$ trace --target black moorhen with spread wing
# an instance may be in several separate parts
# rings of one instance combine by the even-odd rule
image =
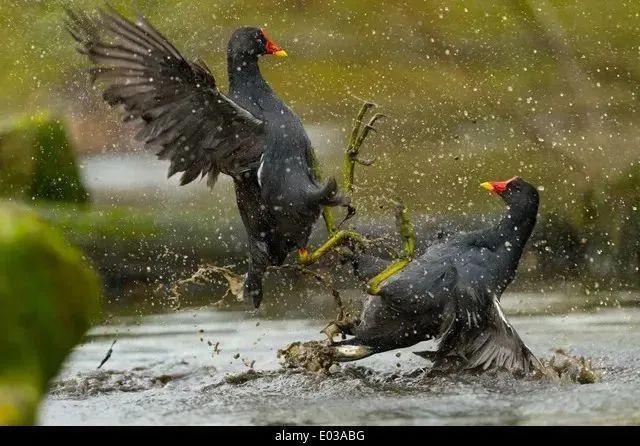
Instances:
[[[341,360],[354,360],[379,352],[409,346],[428,339],[436,338],[440,340],[437,351],[417,353],[435,361],[434,368],[460,367],[464,369],[503,367],[512,371],[526,372],[539,363],[504,316],[499,301],[502,293],[513,279],[524,247],[535,225],[539,201],[537,189],[519,177],[507,181],[484,183],[482,186],[498,194],[508,206],[507,212],[495,227],[454,236],[430,246],[425,253],[383,284],[378,295],[367,298],[358,324],[350,330],[356,337],[336,344],[336,351]],[[361,276],[371,274],[371,266],[383,267],[379,259],[363,257],[354,266]]]
[[[234,179],[238,207],[249,238],[249,267],[244,288],[244,299],[258,308],[262,297],[262,278],[268,265],[281,265],[290,251],[306,247],[312,227],[320,215],[321,207],[347,203],[338,193],[335,179],[320,184],[313,171],[313,148],[298,116],[276,95],[260,73],[258,62],[260,56],[270,54],[282,56],[287,54],[258,28],[245,27],[235,30],[228,44],[227,56],[230,85],[228,96],[220,91],[213,76],[204,63],[187,61],[142,15],[133,23],[113,10],[99,12],[97,19],[69,10],[67,25],[72,35],[80,45],[79,51],[93,61],[92,78],[107,85],[102,97],[111,105],[123,105],[126,120],[138,124],[137,138],[156,150],[159,159],[170,160],[169,177],[182,171],[181,186],[206,175],[212,187],[221,172]]]

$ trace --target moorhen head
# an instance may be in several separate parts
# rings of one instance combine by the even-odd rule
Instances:
[[[521,178],[517,176],[505,181],[500,181],[484,182],[480,186],[499,195],[508,206],[513,213],[530,213],[534,208],[537,212],[539,201],[539,195],[536,188]]]
[[[228,55],[248,59],[253,59],[257,60],[259,56],[266,55],[273,55],[281,57],[287,56],[287,53],[277,44],[267,37],[264,30],[254,27],[241,27],[234,31],[228,43]]]

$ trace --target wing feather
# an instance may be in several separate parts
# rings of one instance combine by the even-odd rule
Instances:
[[[138,129],[135,137],[157,151],[158,158],[170,160],[169,176],[183,171],[181,184],[186,184],[206,174],[211,176],[209,183],[213,184],[219,172],[235,175],[258,166],[264,139],[264,127],[262,121],[234,102],[218,90],[215,79],[204,63],[186,61],[176,48],[140,14],[133,23],[112,9],[99,11],[98,17],[90,17],[85,13],[68,10],[66,24],[71,35],[79,44],[78,51],[86,56],[95,65],[89,70],[92,82],[104,83],[103,99],[111,106],[123,106],[125,122],[134,122]]]

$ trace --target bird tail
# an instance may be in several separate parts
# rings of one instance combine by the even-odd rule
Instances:
[[[434,360],[434,370],[447,370],[453,368],[471,370],[486,370],[492,368],[501,368],[516,373],[526,373],[542,367],[541,363],[524,343],[518,334],[505,317],[497,297],[488,300],[488,305],[480,311],[472,311],[466,306],[459,304],[469,300],[460,300],[455,316],[441,338],[438,350],[429,358]]]
[[[347,206],[350,202],[349,198],[339,192],[336,180],[334,177],[330,177],[324,184],[308,194],[308,198],[311,203],[315,205],[328,206]]]

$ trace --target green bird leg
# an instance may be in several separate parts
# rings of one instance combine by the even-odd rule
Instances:
[[[415,230],[410,218],[407,210],[403,203],[399,201],[395,201],[396,215],[396,224],[403,242],[403,251],[401,257],[390,265],[377,275],[368,281],[367,286],[367,293],[374,295],[378,295],[382,288],[382,284],[391,277],[401,271],[414,259],[415,253]]]
[[[303,265],[309,265],[316,262],[324,255],[333,249],[349,241],[353,242],[362,246],[366,246],[368,242],[366,238],[357,232],[349,230],[338,230],[331,235],[322,245],[310,253],[306,248],[298,249],[298,260]]]
[[[345,154],[343,169],[343,191],[350,196],[353,192],[355,163],[368,166],[373,164],[373,160],[363,160],[358,157],[360,149],[370,132],[375,131],[374,124],[385,115],[377,113],[363,126],[364,119],[367,112],[376,105],[369,101],[363,101],[363,105],[355,118],[353,127]],[[321,246],[310,253],[306,248],[298,250],[299,260],[302,265],[308,265],[314,263],[321,257],[333,249],[347,242],[352,242],[364,247],[368,242],[364,236],[352,230],[339,230],[341,225],[355,214],[355,207],[349,205],[347,214],[340,224],[336,225],[332,209],[326,206],[321,210],[327,231],[330,236]],[[314,151],[312,151],[312,169],[316,179],[321,180],[322,173]]]
[[[326,229],[328,233],[328,234],[333,235],[336,231],[335,225],[335,221],[331,207],[325,206],[322,211],[323,221],[324,219]]]
[[[376,113],[362,129],[361,129],[366,113],[372,108],[377,106],[373,103],[365,100],[355,120],[345,155],[343,165],[343,188],[347,193],[352,194],[354,183],[355,164],[369,166],[373,164],[375,160],[364,160],[359,158],[359,152],[362,145],[370,132],[376,130],[374,126],[376,121],[384,117],[382,113]]]

